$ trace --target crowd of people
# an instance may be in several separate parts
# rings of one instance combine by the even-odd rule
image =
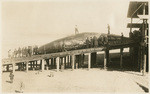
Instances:
[[[38,46],[36,45],[34,46],[30,46],[21,48],[19,47],[18,49],[14,49],[14,51],[11,50],[11,48],[8,52],[8,57],[10,58],[23,57],[28,57],[32,55],[37,55],[38,53]]]
[[[98,40],[96,36],[92,37],[94,38],[90,37],[89,39],[89,36],[86,40],[86,48],[98,47]]]
[[[86,41],[85,42],[85,47],[83,48],[93,48],[94,46],[94,48],[102,46],[104,46],[113,42],[116,43],[114,42],[118,42],[123,43],[124,39],[123,33],[121,33],[121,37],[117,37],[117,38],[113,36],[109,36],[105,35],[104,36],[100,36],[97,38],[96,36],[92,37],[87,37]]]
[[[79,49],[94,48],[104,46],[106,46],[113,42],[114,44],[114,42],[118,42],[118,41],[122,43],[123,43],[123,32],[121,36],[121,37],[117,37],[118,38],[120,39],[118,40],[117,38],[116,40],[116,35],[114,38],[114,36],[102,35],[98,37],[95,36],[91,37],[87,37],[85,41],[84,45],[76,45],[78,46],[73,48],[75,49]],[[36,46],[31,46],[20,48],[19,46],[19,48],[14,50],[13,53],[10,49],[8,52],[8,56],[9,58],[24,57],[31,57],[29,56],[40,54],[40,52],[38,52],[38,46],[34,45]],[[62,46],[62,50],[60,51],[67,51],[72,49],[67,49],[64,43]],[[44,53],[46,53],[45,50],[44,48]],[[53,51],[56,52],[58,51]]]
[[[92,48],[95,47],[93,48],[99,47],[103,45],[107,44],[108,40],[108,38],[103,36],[100,36],[98,39],[95,35],[94,37],[90,37],[89,39],[89,37],[87,38],[85,44],[87,49],[88,48]]]

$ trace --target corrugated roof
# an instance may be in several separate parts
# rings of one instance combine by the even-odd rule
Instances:
[[[142,15],[143,14],[143,7],[144,7],[144,3],[146,3],[146,5],[145,5],[145,15],[148,15],[148,2],[138,2],[138,1],[131,1],[130,4],[129,4],[128,13],[127,16],[128,18],[140,18],[137,15]],[[140,8],[139,8],[140,7]],[[139,8],[139,9],[138,9]],[[138,10],[137,9],[138,9]],[[137,11],[136,10],[137,10]],[[136,11],[136,12],[135,11]],[[135,12],[135,13],[134,13]],[[134,14],[133,13],[134,13]]]

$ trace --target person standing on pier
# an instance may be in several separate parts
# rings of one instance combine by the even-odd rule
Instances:
[[[98,47],[98,40],[96,36],[93,37],[94,47]]]
[[[90,48],[94,47],[94,42],[92,37],[90,37]]]
[[[123,43],[123,33],[121,33],[121,43]]]
[[[26,46],[24,50],[25,57],[29,56],[28,55],[28,50]]]
[[[36,44],[33,49],[33,55],[37,55],[38,54],[37,49],[38,51],[38,46]]]
[[[110,34],[110,25],[108,24],[107,26],[108,30],[108,34]]]
[[[24,57],[25,56],[24,52],[25,54],[24,48],[24,46],[21,50],[21,54],[23,55],[20,56]]]
[[[28,46],[28,56],[31,56],[32,54],[32,46]]]
[[[11,58],[11,48],[8,52],[8,57]]]
[[[86,48],[90,48],[90,41],[88,37],[87,36],[86,43]]]
[[[75,34],[78,34],[79,32],[76,24],[75,29]]]
[[[21,48],[19,46],[18,51],[18,57],[21,57]]]
[[[13,56],[16,57],[17,57],[17,50],[15,49],[13,53]]]

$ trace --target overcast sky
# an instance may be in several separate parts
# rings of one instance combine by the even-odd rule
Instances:
[[[128,21],[129,23],[129,19],[127,19],[127,13],[129,4],[129,0],[95,0],[87,1],[75,0],[69,1],[64,0],[66,1],[56,1],[34,2],[12,2],[8,1],[6,2],[2,2],[2,35],[2,57],[6,57],[7,55],[7,51],[10,49],[14,50],[14,48],[22,47],[32,45],[39,45],[39,46],[57,39],[74,34],[74,29],[75,25],[78,25],[78,29],[80,33],[83,32],[92,32],[107,33],[107,24],[110,24],[111,32],[111,33],[121,35],[121,32],[123,32],[125,36],[129,36],[129,29],[126,28],[127,24]]]

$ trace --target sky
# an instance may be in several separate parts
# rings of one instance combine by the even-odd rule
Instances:
[[[18,49],[19,47],[23,47],[31,45],[31,46],[36,45],[40,46],[46,43],[48,43],[57,39],[68,36],[74,34],[75,25],[79,26],[78,27],[79,33],[86,32],[92,32],[107,33],[107,24],[111,25],[110,26],[110,33],[120,35],[122,31],[125,36],[129,36],[129,29],[125,28],[127,27],[127,23],[130,21],[127,17],[127,13],[129,4],[129,0],[77,0],[73,0],[51,1],[45,0],[47,1],[37,1],[33,0],[35,1],[28,1],[24,2],[16,1],[3,1],[1,4],[1,20],[2,18],[1,24],[2,30],[1,34],[2,34],[1,40],[2,52],[2,58],[7,57],[7,53],[9,49],[14,50],[15,48]]]

